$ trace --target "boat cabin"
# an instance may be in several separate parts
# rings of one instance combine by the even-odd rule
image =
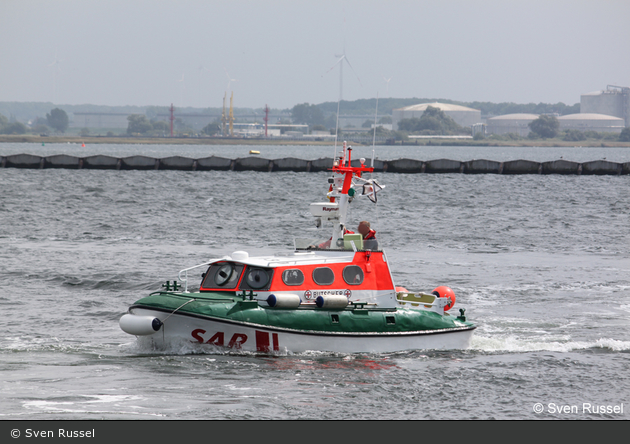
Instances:
[[[346,296],[350,301],[357,300],[372,302],[385,296],[395,302],[395,288],[384,252],[367,250],[354,251],[340,250],[320,250],[316,251],[296,250],[291,254],[250,258],[246,252],[235,252],[232,256],[212,263],[204,274],[199,292],[233,291],[238,293],[253,292],[259,301],[265,301],[270,294],[294,294],[299,296],[302,302],[312,302],[319,296]]]

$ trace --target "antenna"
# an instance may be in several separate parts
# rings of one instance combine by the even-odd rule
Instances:
[[[333,160],[333,165],[335,161],[335,157],[337,156],[337,144],[338,138],[339,118],[340,100],[339,98],[338,103],[336,117],[335,141],[334,145]]]
[[[343,61],[345,58],[345,50],[344,48],[344,53],[340,55],[335,55],[336,57],[340,57],[339,62],[339,74],[340,78],[339,83],[339,100],[340,102],[343,98]]]
[[[324,75],[328,73],[338,65],[340,65],[340,89],[337,109],[336,122],[335,138],[334,149],[333,162],[337,152],[338,131],[339,125],[339,119],[340,103],[342,99],[343,85],[343,79],[342,75],[343,69],[343,62],[345,61],[350,67],[356,75],[356,73],[352,67],[345,54],[345,47],[344,50],[344,54],[340,56],[339,60],[327,71]],[[357,77],[360,85],[362,85],[357,74]]]
[[[375,140],[377,124],[378,106],[378,102],[379,96],[377,91],[376,104],[375,115],[375,119],[373,137],[373,149],[371,162],[371,166],[373,169],[374,165],[375,147]]]

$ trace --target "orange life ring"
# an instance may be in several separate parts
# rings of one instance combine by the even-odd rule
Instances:
[[[444,307],[444,311],[450,310],[454,305],[456,301],[456,297],[454,291],[450,288],[446,286],[439,286],[432,291],[432,295],[433,294],[439,297],[444,297],[450,299],[451,302]]]

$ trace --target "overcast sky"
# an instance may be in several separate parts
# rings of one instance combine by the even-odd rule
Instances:
[[[630,0],[242,0],[0,0],[0,101],[51,102],[56,104],[147,105],[221,107],[225,93],[234,94],[234,107],[292,108],[295,104],[338,101],[340,93],[339,56],[345,52],[349,64],[343,66],[343,100],[380,97],[449,99],[459,101],[579,103],[581,94],[603,89],[608,85],[630,86]]]

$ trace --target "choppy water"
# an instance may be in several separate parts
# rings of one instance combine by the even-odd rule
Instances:
[[[382,174],[376,176],[385,186],[377,205],[355,199],[350,223],[371,219],[387,252],[397,284],[428,292],[439,284],[452,287],[470,319],[478,323],[471,349],[463,351],[420,351],[390,354],[329,355],[315,352],[297,355],[259,356],[182,347],[164,352],[146,349],[118,328],[118,319],[131,303],[176,277],[180,269],[244,248],[252,254],[290,249],[293,237],[317,231],[307,205],[324,197],[327,173],[288,173],[66,170],[22,170],[9,168],[0,170],[0,419],[394,419],[630,419],[630,176],[542,176]],[[436,148],[440,157],[424,153],[421,158],[555,160],[558,152],[547,158],[535,149],[505,158],[494,152]],[[215,147],[152,147],[92,147],[90,154],[198,155],[191,152]],[[592,149],[573,151],[576,161],[597,160],[628,161],[628,150]],[[50,147],[0,145],[0,155],[29,152]],[[266,157],[300,156],[304,147],[276,147],[278,154]],[[624,413],[592,413],[596,406],[621,406]],[[332,156],[327,147],[310,147],[315,158]],[[208,155],[231,151],[236,158],[238,149],[221,147]],[[576,410],[558,414],[560,406],[576,406]],[[383,158],[412,157],[404,154],[379,155]],[[536,403],[542,403],[543,413],[534,412]],[[56,150],[46,154],[78,154]]]

